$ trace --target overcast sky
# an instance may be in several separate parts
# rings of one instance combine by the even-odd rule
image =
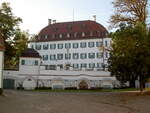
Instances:
[[[82,20],[93,20],[93,15],[96,15],[97,19],[97,22],[100,23],[107,28],[108,28],[109,24],[108,21],[110,17],[113,12],[113,9],[111,3],[114,0],[0,0],[0,3],[4,2],[10,2],[10,5],[13,10],[13,13],[17,16],[22,18],[23,19],[23,23],[21,24],[21,28],[24,30],[29,30],[29,33],[33,34],[37,34],[43,27],[47,26],[48,22],[48,18],[57,20],[57,22],[72,21],[73,21],[73,11],[74,13],[74,19],[75,21]]]

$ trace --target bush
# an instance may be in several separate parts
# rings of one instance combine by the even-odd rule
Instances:
[[[76,90],[78,88],[74,87],[66,87],[65,90]]]

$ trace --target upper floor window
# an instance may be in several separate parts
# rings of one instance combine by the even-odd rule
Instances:
[[[78,43],[73,43],[73,48],[78,48]]]
[[[45,35],[45,39],[49,38],[48,37],[48,35]]]
[[[70,54],[65,54],[65,59],[71,59],[71,54],[69,53]]]
[[[21,60],[21,65],[36,66],[38,65],[38,60],[23,60],[25,59]]]
[[[103,52],[98,52],[97,54],[97,58],[103,58]]]
[[[48,60],[48,55],[43,55],[43,60],[45,60],[43,61]]]
[[[55,55],[50,55],[50,60],[56,60],[56,55],[54,54]]]
[[[32,46],[30,47],[34,49],[34,45],[30,45]]]
[[[46,44],[44,46],[43,44],[43,49],[46,50],[47,50],[49,46],[50,45]]]
[[[63,49],[63,44],[59,44],[57,45],[58,49]]]
[[[38,63],[38,60],[35,60],[35,64],[37,67]]]
[[[89,53],[88,56],[90,59],[94,59],[95,57],[95,53]]]
[[[97,68],[101,68],[102,66],[102,64],[101,63],[97,63]]]
[[[88,47],[92,48],[93,46],[94,48],[94,42],[88,42]]]
[[[90,36],[93,36],[93,32],[90,32]]]
[[[80,56],[81,59],[86,59],[87,58],[87,54],[85,53],[81,53]]]
[[[86,42],[81,42],[80,45],[81,48],[86,48]]]
[[[36,45],[36,50],[41,50],[41,45]]]
[[[107,47],[108,46],[107,39],[105,42],[105,46]]]
[[[65,43],[65,47],[66,49],[71,48],[71,43]]]
[[[50,44],[50,49],[56,49],[56,44]]]
[[[73,59],[78,59],[79,57],[79,53],[73,53]]]
[[[62,60],[63,58],[63,54],[57,54],[57,60]]]
[[[96,42],[96,47],[102,47],[103,44],[101,40],[100,42]]]

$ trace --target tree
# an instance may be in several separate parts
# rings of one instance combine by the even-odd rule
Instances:
[[[146,23],[146,21],[148,14],[148,0],[114,0],[114,2],[112,3],[115,9],[115,13],[112,15],[110,19],[111,27],[117,27],[121,24],[120,23],[130,24],[135,25],[140,22],[144,24]]]
[[[5,2],[1,4],[0,9],[0,31],[2,35],[3,40],[4,38],[5,48],[6,46],[5,56],[4,67],[6,68],[10,68],[15,67],[18,62],[18,59],[17,61],[19,54],[20,56],[21,51],[25,49],[23,48],[26,48],[27,44],[27,35],[19,29],[19,23],[23,22],[22,21],[22,19],[13,15],[11,7],[10,8],[9,3],[5,3]]]
[[[109,64],[109,71],[111,72],[112,76],[116,76],[116,78],[122,82],[130,81],[131,85],[133,85],[135,80],[139,78],[141,91],[143,90],[143,85],[148,76],[148,75],[150,71],[150,37],[150,33],[149,29],[146,28],[145,25],[141,24],[137,24],[136,26],[123,26],[117,31],[111,35],[111,36],[113,40],[111,55],[108,62]]]

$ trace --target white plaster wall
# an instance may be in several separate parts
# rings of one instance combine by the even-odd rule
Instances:
[[[0,51],[0,88],[2,88],[2,78],[3,80],[2,76],[3,72],[2,74],[3,70],[3,51]]]
[[[31,46],[32,44],[35,50],[35,46],[39,44],[42,46],[41,48],[42,48],[41,50],[37,50],[41,56],[45,55],[56,54],[61,53],[65,54],[66,53],[67,55],[67,50],[64,46],[63,49],[58,49],[57,50],[57,45],[56,47],[56,49],[50,49],[50,48],[47,50],[43,50],[43,46],[43,45],[47,44],[51,45],[49,44],[53,44],[55,43],[56,45],[58,44],[61,43],[65,44],[66,43],[71,43],[71,48],[69,50],[69,54],[70,52],[72,56],[72,53],[93,53],[102,52],[102,50],[101,50],[97,47],[96,46],[91,48],[88,47],[88,42],[102,42],[102,39],[95,39],[97,38],[93,39],[79,40],[71,40],[61,41],[57,41],[41,42],[31,42],[30,45]],[[103,63],[103,58],[99,59],[98,58],[90,59],[89,58],[83,59],[73,59],[67,60],[63,58],[63,60],[55,60],[51,61],[50,62],[49,57],[47,61],[43,61],[42,60],[43,64],[48,65],[50,65],[64,64],[65,65],[67,63],[75,64],[78,63],[78,64],[85,63],[89,64],[90,63]],[[110,48],[111,42],[111,38],[103,38],[103,44],[105,47],[105,41],[107,41],[108,47],[105,48]],[[80,48],[80,42],[85,42],[87,43],[87,47],[85,48]],[[72,44],[75,43],[79,43],[79,48],[75,49],[77,48],[72,48]],[[107,59],[109,58],[104,57],[105,61],[106,65],[107,63]],[[104,55],[106,52],[105,50]],[[108,51],[107,51],[108,53],[110,52]],[[109,57],[109,54],[108,55]]]
[[[19,69],[19,74],[40,74],[40,70],[39,72],[40,66],[40,58],[30,58],[26,57],[22,57],[20,58]],[[21,65],[21,60],[28,60],[33,61],[38,60],[38,65],[37,66],[33,65]]]

